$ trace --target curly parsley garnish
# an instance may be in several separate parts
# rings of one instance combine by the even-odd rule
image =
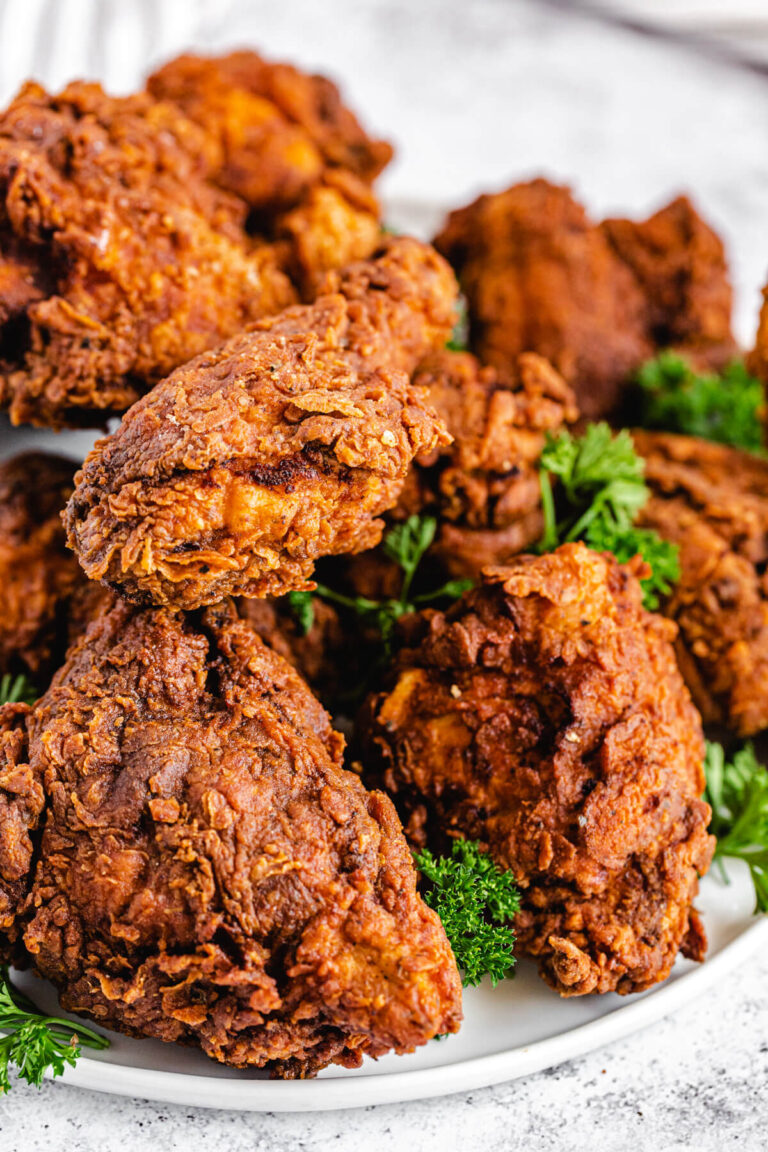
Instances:
[[[710,830],[717,838],[716,858],[730,857],[743,860],[749,867],[756,894],[756,912],[768,912],[768,769],[758,761],[751,743],[746,744],[727,760],[722,745],[707,741],[705,769],[707,783],[704,797],[713,809]]]
[[[645,607],[652,609],[658,606],[659,596],[667,593],[679,576],[678,549],[673,543],[663,540],[653,531],[634,527],[634,521],[650,495],[644,480],[644,460],[636,453],[630,432],[622,431],[614,435],[607,423],[588,424],[582,436],[576,437],[566,430],[548,438],[540,459],[540,479],[545,528],[539,548],[544,553],[565,542],[581,540],[596,551],[610,551],[623,563],[639,553],[652,569],[651,575],[641,581]],[[560,481],[559,510],[556,505],[551,476]]]
[[[401,584],[397,597],[375,600],[366,597],[346,595],[324,584],[318,584],[314,593],[306,592],[289,593],[289,603],[295,619],[306,635],[312,624],[314,616],[311,597],[316,596],[351,611],[365,623],[373,625],[380,637],[385,656],[389,656],[392,650],[396,625],[401,616],[442,600],[455,600],[472,585],[472,580],[450,580],[427,592],[412,595],[412,586],[418,567],[434,539],[438,521],[431,517],[413,515],[406,521],[391,528],[385,535],[382,546],[386,555],[397,564],[402,574]]]
[[[31,704],[38,699],[39,693],[24,674],[14,676],[8,673],[0,677],[0,705],[21,702]]]
[[[62,1018],[45,1015],[21,992],[11,982],[6,966],[0,969],[0,1031],[7,1034],[0,1037],[0,1092],[8,1092],[11,1086],[9,1070],[14,1065],[21,1079],[40,1087],[47,1070],[51,1070],[54,1077],[63,1074],[66,1065],[74,1066],[83,1045],[100,1051],[110,1046],[107,1038],[84,1026]]]
[[[469,322],[466,298],[461,295],[457,306],[456,319],[451,337],[446,343],[446,349],[458,352],[467,351],[469,347]]]
[[[759,412],[764,401],[762,383],[748,372],[742,360],[734,360],[719,374],[698,372],[683,358],[673,352],[664,352],[640,368],[637,378],[640,389],[640,422],[643,426],[708,439],[755,452],[761,451],[763,434]]]
[[[423,895],[425,901],[440,917],[463,977],[464,986],[476,986],[487,974],[494,986],[511,972],[515,962],[513,953],[515,938],[511,923],[520,906],[519,893],[511,873],[499,869],[488,854],[483,853],[476,842],[461,839],[454,842],[449,856],[435,857],[427,848],[415,854],[415,863],[427,882]]]

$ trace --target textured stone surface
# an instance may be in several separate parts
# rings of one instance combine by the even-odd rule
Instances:
[[[96,0],[57,0],[55,25],[61,35],[37,68],[57,84],[74,72],[100,70],[117,87],[132,85],[149,53],[157,59],[196,41],[208,48],[254,42],[267,52],[321,67],[340,77],[369,124],[392,135],[401,154],[385,185],[394,222],[431,222],[430,205],[449,206],[539,170],[572,181],[594,211],[644,212],[682,188],[689,188],[727,236],[739,291],[739,331],[748,341],[768,260],[768,80],[662,43],[523,0],[315,0],[159,0],[135,6],[104,0],[96,37],[76,34]],[[733,1147],[756,1152],[768,1143],[768,958],[756,957],[706,998],[633,1038],[544,1074],[468,1095],[350,1112],[307,1115],[245,1115],[163,1106],[46,1084],[40,1093],[22,1086],[0,1101],[0,1152],[70,1148],[78,1152],[204,1148],[256,1152],[396,1152],[426,1149],[556,1152],[714,1152]],[[51,6],[29,0],[12,0],[0,9],[0,90],[6,95],[35,54],[14,40],[26,20]],[[155,24],[147,35],[139,26],[141,13],[154,8]],[[66,15],[78,8],[76,25]]]

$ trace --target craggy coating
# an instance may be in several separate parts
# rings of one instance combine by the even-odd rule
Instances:
[[[296,297],[273,247],[253,243],[243,230],[245,204],[219,189],[208,178],[216,163],[208,139],[173,106],[142,95],[118,99],[107,96],[97,84],[74,83],[55,97],[37,85],[28,83],[0,118],[0,400],[15,421],[55,425],[101,422],[104,411],[122,411],[173,368],[243,328],[248,322],[284,307]]]
[[[434,243],[455,267],[468,301],[471,345],[482,361],[509,370],[521,352],[534,351],[546,357],[574,388],[582,415],[592,418],[616,411],[628,379],[642,362],[670,343],[685,348],[700,360],[720,363],[734,353],[730,322],[731,296],[722,244],[685,198],[676,200],[645,222],[611,220],[596,226],[568,189],[539,179],[484,197],[450,215]]]
[[[413,843],[440,846],[458,835],[478,840],[500,866],[511,870],[522,890],[523,906],[516,923],[520,949],[538,957],[542,974],[562,995],[639,991],[667,977],[678,951],[701,960],[707,943],[692,902],[715,845],[706,832],[711,810],[700,798],[704,786],[702,725],[676,666],[672,643],[675,625],[642,609],[637,565],[621,568],[613,558],[572,543],[542,557],[524,556],[508,567],[486,571],[484,585],[465,594],[450,610],[412,618],[412,637],[397,661],[392,690],[371,698],[360,728],[370,757],[378,757],[379,777],[400,809]]]
[[[24,673],[41,688],[65,653],[68,604],[73,590],[86,582],[75,558],[67,548],[61,513],[72,491],[76,463],[65,458],[40,452],[27,452],[0,463],[0,675]]]
[[[20,950],[20,929],[18,913],[29,891],[35,846],[33,836],[44,810],[45,800],[41,771],[26,764],[26,725],[30,710],[26,704],[8,704],[0,708],[0,853],[0,963],[6,963],[18,958]]]
[[[309,189],[321,182],[326,169],[344,169],[370,184],[391,159],[393,151],[389,143],[369,138],[352,112],[342,102],[338,88],[327,78],[304,73],[287,64],[268,62],[252,51],[240,51],[214,59],[186,54],[168,63],[149,78],[148,89],[156,97],[177,103],[190,119],[203,126],[219,145],[221,158],[216,180],[260,210],[294,206]]]
[[[705,440],[663,433],[634,431],[636,449],[646,460],[646,479],[652,494],[638,521],[679,546],[680,578],[661,610],[678,624],[677,653],[680,668],[705,722],[723,724],[742,736],[754,735],[768,725],[768,461],[753,454]]]
[[[281,260],[306,301],[314,298],[325,271],[371,255],[380,239],[379,207],[370,186],[391,158],[393,149],[386,142],[369,138],[351,111],[342,103],[337,87],[324,77],[307,75],[288,65],[268,62],[252,52],[243,51],[215,58],[184,55],[168,63],[150,78],[147,89],[157,98],[173,101],[205,133],[216,159],[212,176],[219,185],[243,198],[251,210],[250,226],[277,242]]]
[[[647,313],[646,322],[656,348],[675,347],[683,349],[696,363],[712,368],[722,367],[737,351],[731,327],[733,298],[724,246],[719,236],[698,214],[688,197],[680,196],[643,222],[621,219],[606,219],[600,226],[620,260],[632,270],[644,294]]]
[[[286,597],[265,599],[240,598],[236,603],[237,612],[242,619],[246,620],[264,642],[297,669],[327,707],[345,669],[340,666],[341,662],[349,663],[358,639],[344,628],[335,608],[318,597],[312,599],[312,624],[304,633]]]
[[[454,441],[416,460],[397,510],[400,515],[420,512],[438,517],[438,535],[430,553],[450,576],[477,578],[484,567],[505,562],[537,541],[543,532],[538,463],[546,436],[578,418],[572,391],[546,360],[531,352],[518,357],[513,370],[503,373],[482,365],[470,354],[443,350],[424,360],[413,378],[414,385],[426,387],[431,402]]]
[[[68,538],[89,578],[106,580],[134,601],[190,608],[217,602],[225,595],[267,596],[306,586],[318,556],[363,550],[378,543],[382,526],[377,516],[395,504],[414,456],[431,450],[446,434],[421,392],[407,378],[423,355],[444,343],[452,326],[456,285],[449,268],[430,247],[402,237],[387,244],[375,260],[354,265],[329,277],[324,294],[311,306],[294,307],[178,370],[134,406],[114,435],[99,442],[85,461],[66,515]]]
[[[37,970],[56,984],[63,1006],[122,1032],[199,1045],[211,1057],[235,1066],[267,1066],[280,1077],[308,1076],[331,1062],[354,1068],[365,1055],[409,1050],[445,1030],[456,1031],[461,1016],[459,975],[440,921],[417,896],[415,871],[393,807],[382,793],[367,793],[357,777],[341,769],[342,740],[298,674],[225,605],[194,618],[119,604],[95,622],[28,717],[28,747],[8,750],[8,770],[29,778],[33,805],[40,797],[35,783],[43,779],[48,802],[33,883],[21,916],[25,946]]]

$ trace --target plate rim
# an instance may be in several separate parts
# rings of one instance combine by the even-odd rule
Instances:
[[[525,1046],[429,1068],[383,1073],[379,1075],[286,1081],[254,1080],[141,1068],[83,1057],[56,1080],[70,1086],[162,1103],[231,1111],[294,1113],[345,1110],[383,1104],[403,1103],[471,1091],[527,1076],[587,1054],[653,1024],[671,1012],[688,1004],[756,951],[763,939],[768,944],[768,916],[760,915],[711,958],[687,973],[592,1021]]]

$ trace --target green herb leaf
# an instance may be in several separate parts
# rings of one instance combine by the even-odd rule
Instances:
[[[465,297],[461,296],[457,308],[456,320],[454,326],[451,338],[446,342],[446,348],[451,351],[460,352],[468,350],[469,344],[469,325],[467,303]]]
[[[0,677],[0,704],[23,702],[31,704],[38,699],[39,693],[27,678],[21,674],[14,677],[7,673]]]
[[[499,869],[490,856],[482,851],[475,841],[457,840],[453,843],[450,855],[437,858],[427,849],[415,854],[415,862],[427,882],[424,894],[425,901],[440,917],[463,977],[464,986],[475,986],[488,974],[494,986],[510,972],[516,962],[513,953],[515,938],[511,923],[520,906],[519,893],[511,873]]]
[[[314,606],[313,593],[308,591],[292,591],[287,594],[288,606],[300,632],[303,636],[308,634],[314,622]]]
[[[749,866],[756,894],[755,912],[768,912],[768,769],[758,761],[751,743],[747,743],[727,760],[722,745],[707,741],[705,769],[707,783],[704,797],[713,809],[710,830],[717,838],[716,858],[730,857],[743,860]]]
[[[39,1087],[48,1068],[56,1076],[62,1075],[66,1065],[73,1066],[81,1052],[81,1046],[102,1050],[110,1046],[107,1038],[89,1028],[62,1018],[48,1016],[38,1010],[35,1005],[12,984],[6,966],[0,969],[0,1032],[7,1034],[0,1037],[0,1092],[7,1092],[11,1087],[9,1069],[15,1065],[20,1078]]]
[[[640,423],[645,426],[712,440],[757,452],[762,450],[763,433],[760,416],[764,396],[761,382],[749,374],[742,360],[734,360],[724,368],[721,374],[697,372],[685,359],[672,352],[665,352],[641,367],[637,377],[641,393]]]
[[[597,551],[611,551],[622,564],[639,553],[652,569],[652,575],[642,581],[645,607],[653,610],[679,577],[678,547],[660,538],[656,532],[634,527],[634,521],[650,494],[643,480],[644,460],[636,453],[630,433],[623,430],[615,435],[606,423],[588,424],[582,436],[574,437],[567,429],[547,439],[540,461],[540,482],[545,529],[538,551],[550,551],[563,542],[582,540]],[[553,475],[560,482],[559,501],[555,499],[551,479]],[[557,519],[558,502],[564,515]]]

